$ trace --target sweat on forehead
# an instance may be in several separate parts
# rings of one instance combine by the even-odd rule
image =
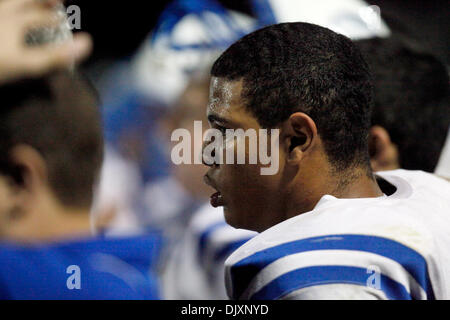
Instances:
[[[241,104],[242,80],[233,81],[228,80],[224,78],[212,77],[211,81],[210,90],[210,107],[216,108],[220,106],[222,108],[229,108],[232,104],[237,105]]]

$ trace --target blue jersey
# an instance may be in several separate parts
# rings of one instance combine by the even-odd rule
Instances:
[[[152,270],[158,257],[161,245],[160,237],[153,235],[137,237],[110,239],[103,239],[95,238],[63,243],[32,245],[34,246],[21,246],[10,244],[1,244],[0,249],[0,299],[53,300],[80,299],[85,300],[114,299],[158,299],[159,295],[157,280]]]

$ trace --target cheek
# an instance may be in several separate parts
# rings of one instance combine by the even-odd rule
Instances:
[[[232,198],[247,203],[251,201],[256,198],[260,204],[273,189],[277,189],[279,185],[279,180],[282,171],[283,155],[279,152],[272,154],[269,146],[269,151],[270,159],[270,163],[262,165],[259,161],[260,156],[258,143],[252,147],[249,146],[249,138],[245,139],[241,137],[226,140],[222,149],[222,154],[223,160],[227,162],[234,157],[234,164],[224,164],[220,165],[221,185],[224,193],[232,195]],[[272,165],[272,163],[276,163],[277,169],[273,174],[267,175],[263,174],[263,168],[265,169]],[[238,164],[238,158],[244,159],[244,164]],[[277,157],[277,161],[273,161],[275,156]],[[244,149],[241,145],[245,145]],[[239,154],[243,152],[243,156]]]
[[[271,201],[274,192],[269,189],[270,184],[267,180],[267,176],[260,176],[260,167],[256,165],[239,165],[232,169],[227,167],[232,172],[227,172],[224,192],[225,201],[224,214],[226,222],[235,228],[239,228],[251,230],[261,230],[261,221],[273,211]]]
[[[225,165],[221,173],[223,180],[223,192],[229,205],[238,208],[242,208],[248,210],[248,206],[254,206],[256,202],[261,202],[261,200],[264,196],[265,191],[265,187],[261,178],[259,165],[245,165]]]

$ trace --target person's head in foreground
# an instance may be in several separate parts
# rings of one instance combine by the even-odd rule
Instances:
[[[225,219],[234,227],[261,231],[298,214],[312,210],[321,197],[326,194],[341,198],[354,198],[377,197],[382,195],[370,168],[368,144],[372,97],[371,77],[367,65],[360,52],[350,39],[322,27],[306,23],[284,23],[261,29],[242,38],[225,51],[213,65],[209,104],[207,108],[207,114],[211,127],[221,130],[228,129],[279,129],[279,169],[274,175],[260,175],[261,164],[248,164],[249,151],[246,147],[246,164],[212,164],[205,180],[219,191],[211,198],[214,206],[224,205]],[[228,148],[235,148],[235,145],[226,144]]]
[[[25,242],[56,240],[60,238],[80,236],[90,233],[89,213],[93,195],[93,188],[102,159],[103,151],[103,143],[97,96],[93,88],[79,75],[61,71],[43,78],[22,80],[0,87],[1,106],[0,111],[0,236],[3,239]]]
[[[374,171],[402,168],[412,170],[434,171],[439,160],[440,156],[450,124],[450,101],[449,78],[445,65],[432,55],[411,47],[401,39],[390,38],[386,39],[374,38],[355,42],[368,63],[373,76],[374,92],[374,103],[369,143],[372,167]]]

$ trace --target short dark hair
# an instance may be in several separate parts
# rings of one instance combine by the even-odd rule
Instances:
[[[413,46],[401,38],[375,38],[356,42],[366,59],[373,75],[374,91],[374,103],[372,123],[383,127],[389,132],[392,142],[398,146],[401,168],[413,170],[422,170],[432,172],[437,164],[443,147],[450,124],[449,76],[446,67],[433,55]]]
[[[76,207],[89,207],[92,203],[94,185],[103,157],[103,144],[102,129],[99,111],[99,102],[93,88],[88,81],[79,74],[65,71],[52,74],[42,78],[34,79],[26,79],[0,86],[0,173],[13,178],[15,182],[22,183],[21,169],[14,166],[10,159],[10,152],[13,147],[19,144],[26,144],[37,150],[42,156],[46,162],[50,187],[57,197],[64,205]]]
[[[320,136],[324,143],[325,152],[337,171],[356,166],[364,166],[370,171],[368,159],[368,134],[372,94],[370,74],[367,65],[359,51],[350,39],[325,28],[307,23],[283,23],[263,28],[245,36],[230,47],[217,59],[212,68],[211,75],[233,81],[243,79],[244,88],[242,95],[247,107],[263,127],[274,127],[289,118],[292,113],[303,112],[309,115],[315,122]]]

